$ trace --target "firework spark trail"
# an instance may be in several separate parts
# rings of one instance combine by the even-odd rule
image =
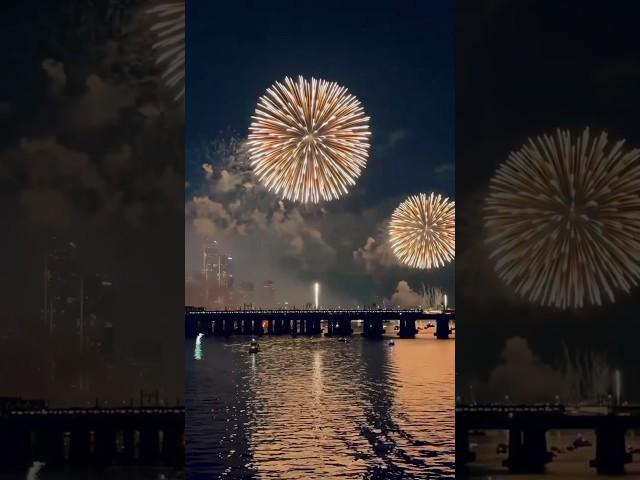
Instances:
[[[588,128],[572,143],[570,132],[558,130],[555,137],[547,135],[531,140],[499,167],[490,184],[485,206],[486,243],[492,250],[490,256],[495,262],[495,269],[501,279],[520,295],[535,303],[562,308],[580,308],[586,304],[601,305],[604,297],[613,302],[615,289],[627,292],[638,283],[640,271],[640,150],[623,151],[624,140],[607,149],[607,133],[590,139]]]
[[[334,200],[347,193],[349,186],[353,186],[366,165],[369,146],[369,134],[368,121],[360,102],[343,87],[335,83],[313,78],[309,81],[300,76],[297,82],[286,76],[283,83],[277,82],[259,99],[248,136],[251,164],[260,181],[270,190],[286,199],[304,203]]]
[[[159,40],[153,45],[153,49],[158,51],[156,64],[167,64],[162,76],[167,86],[173,88],[177,86],[180,89],[174,100],[178,100],[184,96],[185,89],[184,85],[185,41],[185,1],[164,3],[147,10],[147,14],[155,14],[159,20],[151,26],[151,30],[157,34]]]
[[[389,235],[392,251],[401,262],[413,268],[425,269],[438,268],[453,260],[455,253],[455,203],[447,198],[432,193],[428,196],[423,193],[408,198],[399,205],[393,213],[389,226]]]
[[[425,287],[423,283],[422,288],[422,304],[423,308],[428,309],[436,309],[441,307],[444,303],[445,292],[441,288],[437,287]]]

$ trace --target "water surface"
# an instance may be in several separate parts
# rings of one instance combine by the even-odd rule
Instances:
[[[454,340],[436,341],[431,330],[415,339],[395,340],[395,346],[388,346],[388,340],[367,340],[355,335],[347,344],[334,338],[266,337],[259,339],[261,350],[258,355],[249,355],[247,337],[204,338],[198,343],[189,339],[186,348],[187,463],[188,479],[243,478],[270,479],[332,478],[351,479],[454,478]]]

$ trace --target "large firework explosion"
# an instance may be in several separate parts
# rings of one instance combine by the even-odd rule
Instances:
[[[428,269],[441,267],[454,258],[455,252],[455,203],[449,199],[433,193],[429,195],[422,193],[408,198],[399,205],[393,213],[389,225],[389,235],[392,251],[401,262],[413,268]]]
[[[177,100],[184,96],[185,89],[184,85],[185,41],[185,0],[182,1],[162,3],[148,10],[147,13],[157,16],[157,21],[151,26],[151,30],[157,34],[158,40],[152,47],[158,52],[156,63],[165,65],[162,77],[168,87],[180,89],[175,98]]]
[[[485,207],[486,242],[492,249],[490,257],[495,260],[495,268],[500,278],[520,295],[538,304],[563,308],[580,308],[586,304],[601,305],[604,297],[613,303],[615,290],[629,291],[637,282],[640,272],[640,150],[623,151],[624,141],[619,141],[611,148],[607,148],[607,136],[605,132],[591,139],[587,128],[582,135],[572,140],[569,132],[558,130],[556,136],[547,135],[531,140],[499,167],[491,181]]]
[[[309,81],[300,76],[297,82],[286,76],[283,83],[277,82],[260,98],[249,131],[249,149],[251,164],[260,181],[270,190],[286,199],[307,203],[333,200],[348,192],[348,186],[353,186],[366,164],[369,146],[369,134],[368,121],[360,102],[343,87],[335,83],[313,78]]]

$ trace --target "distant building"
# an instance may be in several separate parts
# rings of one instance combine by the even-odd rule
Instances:
[[[114,351],[114,330],[113,326],[114,306],[114,288],[112,280],[104,275],[95,274],[87,277],[85,281],[84,294],[83,318],[84,324],[82,331],[84,336],[82,342],[85,351],[108,356],[112,355]]]
[[[233,286],[232,257],[227,254],[221,253],[217,240],[207,240],[203,247],[203,260],[202,273],[204,281],[205,295],[206,303],[211,304],[218,307],[222,307],[233,303]]]
[[[114,308],[115,302],[114,285],[110,278],[102,274],[88,273],[83,269],[78,257],[78,248],[74,242],[57,238],[51,238],[44,259],[43,300],[42,319],[48,338],[46,345],[48,351],[47,376],[48,388],[54,391],[63,387],[77,393],[88,391],[93,388],[92,383],[93,379],[100,378],[100,383],[105,383],[108,371],[112,368],[115,341],[114,328]]]
[[[275,292],[275,286],[273,280],[265,280],[263,287],[262,295],[263,301],[263,306],[270,307],[274,306],[276,297]]]
[[[239,284],[239,299],[243,306],[247,307],[253,304],[255,299],[254,297],[255,293],[255,288],[253,282],[244,281]]]
[[[54,237],[50,240],[44,260],[43,297],[43,321],[50,336],[56,337],[67,340],[78,337],[77,325],[80,316],[82,283],[78,265],[77,248],[75,243]]]

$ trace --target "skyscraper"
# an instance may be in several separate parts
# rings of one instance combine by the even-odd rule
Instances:
[[[212,303],[217,306],[220,307],[230,304],[232,300],[233,277],[232,270],[232,257],[221,252],[217,240],[207,240],[204,245],[203,252],[203,264],[202,273],[204,278],[205,288],[205,298],[207,303]]]
[[[275,286],[273,280],[265,280],[263,287],[262,298],[263,296],[263,306],[269,307],[273,307],[275,303]]]
[[[43,321],[50,335],[68,340],[77,336],[77,329],[82,313],[81,299],[83,286],[78,264],[76,243],[69,241],[64,241],[54,236],[50,241],[44,261],[43,310]]]

